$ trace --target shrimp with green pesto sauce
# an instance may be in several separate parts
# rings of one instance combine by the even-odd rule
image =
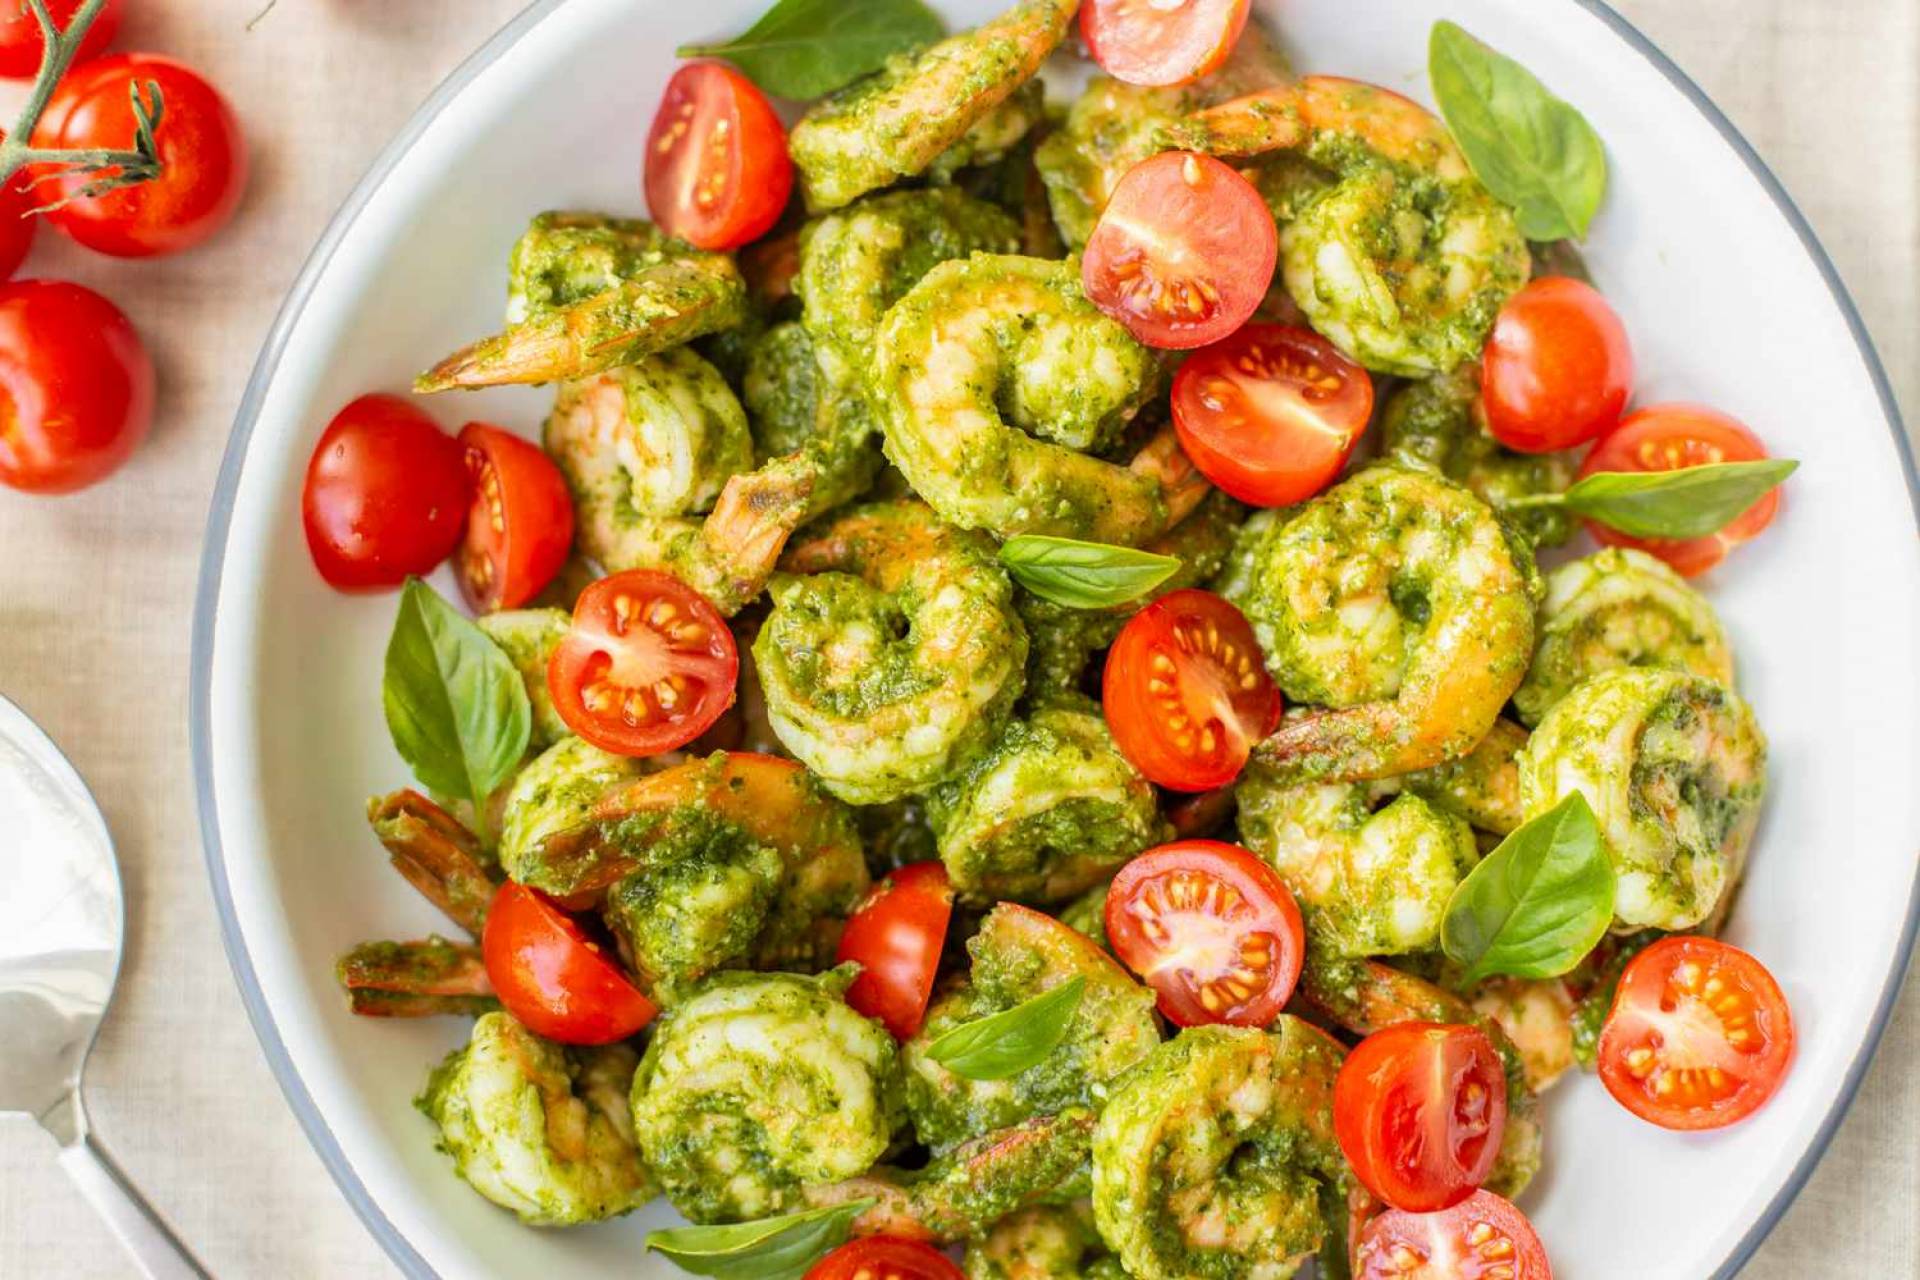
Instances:
[[[1125,1273],[1100,1238],[1093,1219],[1090,1201],[1078,1200],[1069,1204],[1036,1206],[1010,1214],[993,1224],[983,1235],[968,1242],[964,1258],[966,1280],[1125,1280]]]
[[[476,625],[504,651],[522,678],[532,713],[530,749],[539,752],[573,733],[554,706],[547,675],[550,658],[570,629],[570,614],[558,608],[531,608],[483,614],[476,619]]]

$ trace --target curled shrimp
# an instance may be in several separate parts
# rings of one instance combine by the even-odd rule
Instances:
[[[1527,730],[1510,720],[1501,717],[1470,752],[1447,762],[1394,778],[1380,780],[1373,784],[1375,796],[1403,791],[1417,795],[1439,809],[1462,817],[1476,830],[1496,836],[1507,836],[1525,820],[1519,789],[1518,755],[1528,739]]]
[[[1534,980],[1497,976],[1477,984],[1468,996],[1473,1008],[1499,1025],[1519,1055],[1527,1088],[1537,1095],[1555,1083],[1575,1063],[1573,1017],[1574,1003],[1565,983],[1558,978]]]
[[[570,611],[557,608],[527,608],[483,614],[475,619],[476,625],[504,651],[522,678],[532,713],[530,749],[543,750],[572,733],[554,706],[547,675],[550,658],[571,627]]]
[[[1036,1206],[1010,1214],[994,1223],[984,1234],[968,1241],[964,1259],[966,1280],[1125,1280],[1125,1275],[1100,1238],[1093,1219],[1090,1201],[1076,1200],[1068,1204]]]

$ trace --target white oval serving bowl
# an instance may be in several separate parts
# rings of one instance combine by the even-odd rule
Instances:
[[[1588,116],[1608,146],[1611,191],[1586,248],[1596,278],[1626,320],[1639,361],[1637,400],[1701,399],[1745,419],[1778,454],[1802,460],[1776,526],[1705,582],[1736,640],[1741,681],[1772,741],[1771,792],[1750,871],[1726,936],[1760,955],[1783,984],[1796,1012],[1800,1053],[1782,1093],[1752,1121],[1722,1134],[1676,1136],[1637,1122],[1583,1076],[1550,1094],[1546,1172],[1524,1199],[1563,1280],[1690,1280],[1737,1271],[1804,1181],[1853,1095],[1885,1020],[1914,936],[1920,820],[1915,654],[1920,652],[1920,541],[1915,541],[1914,472],[1886,381],[1853,307],[1804,221],[1749,147],[1685,76],[1599,0],[1259,0],[1302,68],[1369,79],[1430,102],[1423,66],[1430,22],[1448,16],[1521,61]],[[643,213],[637,182],[644,133],[680,42],[743,30],[768,0],[711,0],[697,7],[615,0],[541,0],[508,25],[441,86],[378,160],[322,237],[279,314],[245,393],[213,503],[195,617],[191,725],[206,855],[231,961],[258,1036],[289,1101],[337,1183],[404,1272],[414,1276],[672,1276],[679,1272],[640,1245],[646,1231],[669,1220],[663,1205],[597,1228],[535,1232],[483,1201],[455,1177],[411,1103],[429,1067],[465,1033],[460,1020],[378,1022],[349,1016],[331,975],[334,956],[364,938],[416,936],[449,926],[391,872],[363,822],[363,798],[409,782],[384,732],[378,683],[394,598],[335,595],[311,568],[298,517],[302,471],[317,434],[337,407],[367,389],[404,389],[415,370],[499,322],[506,250],[532,214],[551,207]],[[522,389],[435,398],[426,405],[449,428],[476,417],[535,433],[549,393]],[[998,0],[938,4],[957,27],[1003,7]]]

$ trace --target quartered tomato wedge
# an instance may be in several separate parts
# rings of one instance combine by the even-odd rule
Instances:
[[[1418,1212],[1441,1210],[1466,1198],[1487,1179],[1499,1150],[1506,1117],[1506,1086],[1502,1063],[1485,1032],[1468,1026],[1413,1022],[1394,1025],[1365,1038],[1347,1057],[1337,1079],[1334,1097],[1336,1138],[1359,1180],[1372,1194],[1393,1207]]]
[[[785,129],[764,94],[741,73],[718,61],[695,61],[682,66],[669,81],[647,139],[643,186],[654,221],[663,229],[705,250],[734,249],[760,237],[780,218],[792,189],[793,167],[787,151]]]
[[[1617,425],[1632,387],[1634,363],[1624,324],[1599,292],[1581,281],[1550,276],[1529,283],[1503,304],[1482,356],[1481,396],[1488,430],[1507,447],[1530,453],[1558,451],[1589,443]]]
[[[1625,968],[1599,1041],[1599,1074],[1612,1097],[1644,1120],[1669,1129],[1696,1130],[1724,1127],[1745,1118],[1767,1102],[1782,1083],[1794,1050],[1795,1032],[1788,1004],[1776,981],[1758,959],[1728,944],[1704,937],[1678,936],[1660,939],[1636,956]]]
[[[859,1013],[880,1020],[897,1039],[907,1040],[919,1031],[925,1016],[952,911],[954,893],[944,864],[929,860],[899,868],[877,883],[848,919],[838,947],[837,962],[858,962],[863,969],[846,993],[847,1003]]]
[[[1478,1191],[1459,1203],[1436,1213],[1416,1213],[1392,1209],[1372,1219],[1359,1234],[1353,1250],[1353,1280],[1551,1280],[1551,1269],[1539,1238],[1523,1213],[1509,1201],[1490,1192]]]
[[[1373,408],[1373,387],[1369,373],[1312,330],[1276,324],[1248,324],[1222,341],[1198,351],[1182,365],[1173,383],[1172,408],[1177,434],[1184,451],[1209,480],[1243,502],[1269,507],[1301,502],[1317,493],[1337,476],[1366,427]]]
[[[807,1271],[804,1280],[964,1280],[964,1274],[957,1265],[936,1249],[926,1244],[891,1237],[875,1236],[852,1241],[833,1250]]]
[[[1186,588],[1161,597],[1130,619],[1110,649],[1103,676],[1103,709],[1118,748],[1149,780],[1174,790],[1196,792],[1223,786],[1240,774],[1255,744],[1273,732],[1281,717],[1281,695],[1267,672],[1251,626],[1238,609],[1215,593]]]
[[[656,1015],[659,1009],[629,981],[608,951],[590,939],[579,924],[539,892],[510,881],[497,891],[488,911],[482,937],[482,950],[488,978],[507,1012],[537,1034],[567,1044],[605,1044],[629,1038]]]
[[[1268,291],[1277,259],[1277,230],[1269,208],[1249,181],[1220,160],[1198,153],[1174,151],[1156,155],[1135,166],[1119,181],[1088,242],[1081,269],[1086,296],[1147,346],[1188,350],[1221,340],[1247,321]]]
[[[1104,920],[1109,941],[1122,961],[1157,992],[1160,1011],[1180,1027],[1216,1023],[1266,1027],[1282,1009],[1299,978],[1304,954],[1303,920],[1293,896],[1274,869],[1243,847],[1212,840],[1187,840],[1150,849],[1123,866],[1110,885]]]
[[[1250,0],[1086,0],[1080,11],[1082,36],[1092,57],[1109,75],[1128,83],[1145,86],[1173,86],[1188,83],[1218,68],[1231,52],[1248,19]]]
[[[1759,461],[1769,456],[1761,440],[1737,420],[1703,405],[1671,403],[1639,409],[1599,441],[1582,465],[1580,478],[1599,472],[1641,472],[1666,471],[1723,462]],[[1772,522],[1778,510],[1781,495],[1776,487],[1716,533],[1700,538],[1680,540],[1634,538],[1592,521],[1586,523],[1591,536],[1605,545],[1637,548],[1661,558],[1686,577],[1698,576],[1718,564],[1731,549],[1757,536]]]
[[[608,576],[590,585],[577,601],[570,630],[555,650],[548,667],[549,689],[560,717],[576,734],[603,750],[631,756],[648,756],[680,747],[706,731],[734,701],[739,656],[727,623],[703,596],[671,575],[653,570],[632,570]]]
[[[545,587],[563,565],[573,538],[574,516],[570,494],[558,468],[540,448],[502,429],[471,422],[459,434],[474,492],[464,542],[457,559],[461,587],[472,608],[482,612],[518,608]]]

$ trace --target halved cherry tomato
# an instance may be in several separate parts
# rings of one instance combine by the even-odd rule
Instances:
[[[1310,329],[1254,322],[1190,357],[1177,372],[1172,389],[1172,410],[1178,438],[1186,454],[1209,480],[1243,502],[1265,507],[1291,505],[1313,496],[1337,476],[1367,426],[1373,404],[1373,386],[1368,372]]]
[[[1149,780],[1177,791],[1199,792],[1226,785],[1242,771],[1254,745],[1273,732],[1281,717],[1281,697],[1266,668],[1251,626],[1235,606],[1211,592],[1185,588],[1158,599],[1129,620],[1110,649],[1103,675],[1103,708],[1117,747]]]
[[[927,1244],[884,1236],[874,1236],[851,1241],[833,1250],[807,1271],[804,1280],[964,1280],[964,1273],[949,1258]]]
[[[1769,456],[1762,442],[1740,422],[1706,406],[1671,402],[1637,410],[1597,444],[1579,469],[1581,478],[1597,472],[1640,472],[1665,471],[1722,462],[1758,461]],[[1698,576],[1721,562],[1730,550],[1760,534],[1779,511],[1780,493],[1776,487],[1715,534],[1687,540],[1637,539],[1592,521],[1585,522],[1591,535],[1605,545],[1637,548],[1661,558],[1686,577]]]
[[[1252,183],[1222,161],[1196,152],[1165,152],[1139,163],[1119,181],[1088,242],[1083,261],[1083,288],[1088,298],[1147,346],[1188,350],[1221,340],[1247,321],[1268,291],[1277,259],[1277,231],[1271,212]]]
[[[0,286],[0,483],[36,494],[69,492],[97,482],[118,468],[145,438],[151,425],[155,391],[154,366],[130,320],[108,299],[79,285],[60,281],[23,280]]]
[[[1624,325],[1603,296],[1589,285],[1569,278],[1547,277],[1529,283],[1503,304],[1483,353],[1481,395],[1489,432],[1510,448],[1531,453],[1560,451],[1593,441],[1618,424],[1633,384],[1634,362]]]
[[[1266,1027],[1285,1005],[1300,975],[1304,953],[1303,919],[1291,892],[1274,869],[1243,847],[1212,840],[1187,840],[1150,849],[1124,865],[1110,885],[1104,916],[1108,939],[1121,960],[1157,992],[1160,1011],[1180,1027],[1216,1023]]]
[[[1530,1222],[1516,1206],[1492,1192],[1478,1191],[1456,1205],[1436,1213],[1415,1213],[1393,1208],[1372,1219],[1359,1234],[1353,1253],[1353,1280],[1552,1280],[1546,1253]]]
[[[785,130],[768,100],[746,76],[718,61],[697,61],[683,65],[669,81],[648,136],[644,169],[645,195],[655,222],[668,232],[706,250],[728,250],[755,240],[772,227],[784,210],[793,184],[793,166],[787,151]]]
[[[648,756],[680,747],[706,731],[734,701],[739,662],[734,640],[725,620],[702,595],[670,574],[651,570],[632,570],[605,577],[587,587],[576,603],[571,628],[555,650],[548,666],[548,685],[561,719],[585,740],[604,750],[630,756]]]
[[[1080,12],[1082,36],[1093,59],[1112,77],[1131,84],[1160,87],[1186,84],[1218,68],[1231,52],[1248,19],[1250,0],[1086,0]]]
[[[632,984],[607,951],[589,938],[581,926],[544,895],[509,880],[498,889],[489,907],[482,937],[482,949],[488,977],[507,1012],[537,1034],[566,1044],[595,1045],[627,1039],[653,1019],[659,1008]]]
[[[1779,986],[1763,964],[1747,952],[1706,937],[1676,936],[1660,939],[1636,956],[1624,970],[1599,1041],[1599,1075],[1613,1097],[1640,1118],[1669,1129],[1696,1130],[1725,1127],[1750,1115],[1772,1097],[1782,1083],[1795,1047],[1795,1031],[1789,1007]]]
[[[368,591],[398,586],[410,575],[430,573],[459,543],[470,500],[468,476],[461,446],[411,401],[389,394],[369,394],[352,401],[337,413],[317,442],[306,472],[302,505],[305,532],[314,563],[328,584],[345,591]]]
[[[837,962],[857,961],[863,969],[846,993],[847,1003],[859,1013],[881,1020],[896,1038],[905,1041],[918,1032],[924,1019],[952,911],[953,891],[945,866],[936,860],[902,866],[877,883],[848,919],[838,947]]]
[[[459,433],[474,494],[457,567],[463,594],[475,610],[483,612],[517,608],[542,590],[563,565],[574,535],[574,511],[564,476],[540,448],[502,429],[471,422]]]
[[[36,75],[44,55],[44,42],[37,19],[27,4],[0,6],[0,46],[0,77],[28,79]],[[75,59],[76,64],[97,57],[112,40],[121,24],[123,0],[107,0],[84,36]],[[56,26],[64,32],[86,0],[47,0],[48,11]]]
[[[116,256],[141,257],[175,253],[205,242],[229,220],[241,201],[248,175],[248,159],[239,121],[222,95],[206,80],[181,62],[151,54],[123,54],[102,58],[75,69],[57,88],[32,135],[35,147],[128,149],[134,141],[135,120],[129,98],[129,82],[157,83],[164,97],[164,110],[155,135],[162,171],[149,181],[88,198],[74,198],[45,215],[54,225],[91,249]],[[85,174],[49,177],[35,191],[47,203],[73,196],[89,180]]]
[[[1502,1063],[1486,1033],[1474,1027],[1424,1022],[1398,1023],[1367,1037],[1347,1056],[1337,1079],[1334,1096],[1336,1137],[1357,1178],[1375,1196],[1396,1208],[1422,1213],[1445,1208],[1468,1197],[1490,1174],[1500,1147],[1506,1116],[1506,1085]]]

